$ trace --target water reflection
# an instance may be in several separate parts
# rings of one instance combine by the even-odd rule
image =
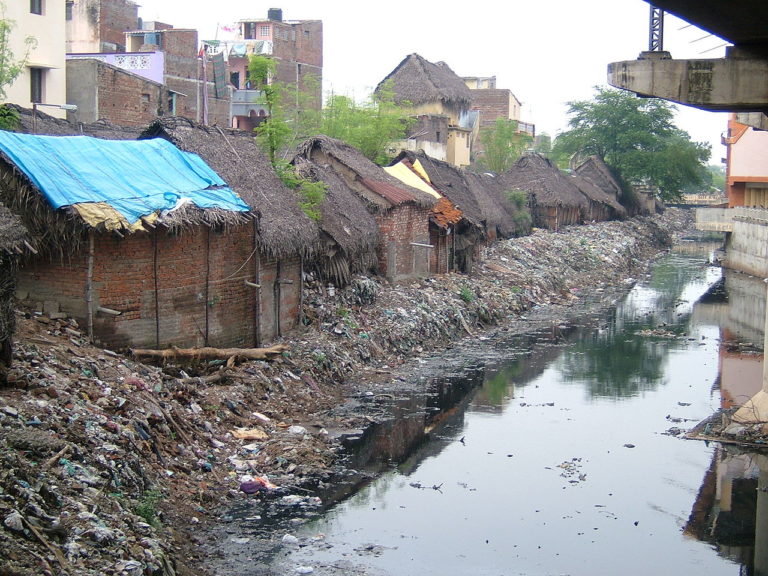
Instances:
[[[346,491],[322,495],[339,500],[321,515],[299,528],[296,524],[273,524],[274,539],[293,531],[306,545],[293,551],[275,546],[270,573],[291,573],[298,566],[311,566],[316,574],[550,574],[758,574],[766,546],[754,546],[755,535],[768,520],[768,514],[749,514],[748,483],[760,476],[760,459],[741,455],[730,463],[725,450],[671,436],[670,421],[692,423],[749,393],[758,370],[754,342],[762,341],[754,307],[765,309],[764,286],[761,303],[754,301],[760,290],[742,277],[732,282],[702,256],[669,256],[650,277],[608,314],[581,319],[578,323],[561,322],[540,333],[492,341],[470,357],[466,349],[461,371],[444,358],[424,367],[431,380],[427,394],[397,400],[393,408],[398,416],[356,438],[351,465],[376,475]],[[738,304],[742,298],[752,299],[753,307]],[[752,487],[754,505],[760,499]]]
[[[743,567],[742,575],[768,576],[768,456],[743,451],[733,446],[718,446],[713,456],[712,464],[705,477],[684,530],[686,534],[712,544],[721,556],[740,563]]]

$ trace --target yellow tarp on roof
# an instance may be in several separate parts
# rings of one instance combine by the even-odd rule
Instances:
[[[437,199],[441,198],[441,195],[427,182],[426,182],[407,166],[401,162],[383,169],[402,182],[414,188],[416,188],[428,194]]]

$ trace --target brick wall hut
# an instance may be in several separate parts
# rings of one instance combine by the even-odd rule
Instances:
[[[455,260],[455,252],[456,226],[462,218],[461,210],[432,184],[418,160],[412,161],[409,157],[401,156],[399,160],[385,167],[384,170],[405,184],[419,189],[435,198],[435,203],[429,213],[429,224],[430,264],[430,273],[442,274],[456,269]]]
[[[367,158],[359,151],[345,143],[325,136],[317,136],[307,140],[298,147],[296,161],[302,160],[333,171],[356,196],[363,201],[369,213],[373,215],[380,239],[377,248],[377,273],[393,281],[429,275],[429,214],[436,201],[434,197],[402,183]]]
[[[298,326],[302,307],[303,272],[304,262],[317,249],[318,237],[317,225],[300,209],[297,194],[282,183],[265,155],[259,148],[252,134],[244,131],[201,125],[185,118],[175,117],[156,120],[143,134],[141,138],[162,138],[168,140],[181,149],[198,155],[224,179],[252,209],[255,219],[249,229],[239,229],[231,247],[230,257],[233,265],[226,276],[233,280],[239,294],[236,303],[244,318],[252,325],[258,345],[275,340]]]
[[[0,384],[5,383],[5,374],[6,368],[10,367],[12,359],[12,342],[15,324],[14,302],[16,286],[18,261],[20,256],[26,249],[26,230],[19,219],[0,202]]]
[[[482,246],[499,239],[527,233],[527,229],[521,229],[515,222],[515,214],[511,205],[502,198],[497,181],[490,176],[478,175],[440,160],[431,157],[421,152],[402,152],[396,160],[408,159],[412,164],[418,163],[432,184],[461,210],[461,218],[455,225],[454,253],[456,270],[469,274]]]
[[[0,132],[0,199],[22,219],[39,254],[24,261],[19,274],[19,292],[48,309],[57,309],[77,319],[95,342],[107,347],[234,346],[253,343],[253,330],[242,309],[240,293],[242,282],[230,277],[241,264],[237,231],[250,229],[250,208],[198,157],[182,152],[166,141],[105,140],[86,136],[39,136]]]

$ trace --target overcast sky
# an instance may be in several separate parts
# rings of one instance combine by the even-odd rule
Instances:
[[[284,0],[270,3],[223,0],[204,2],[193,0],[137,0],[143,20],[159,20],[180,28],[196,28],[202,39],[222,39],[228,34],[220,29],[242,19],[266,18],[269,7],[282,8],[284,20],[320,19],[323,23],[324,43],[323,90],[363,98],[409,54],[414,52],[433,62],[444,61],[460,76],[497,76],[497,88],[509,88],[524,105],[521,120],[536,123],[538,133],[547,132],[553,137],[567,128],[567,101],[591,99],[596,85],[607,86],[607,63],[634,59],[648,47],[649,4],[642,0],[542,0],[503,2],[496,0],[473,0],[469,2],[426,0],[403,4],[358,2],[335,0]],[[723,42],[667,14],[665,21],[665,48],[676,58],[716,58],[724,56]],[[726,129],[727,115],[679,106],[677,125],[689,133],[694,140],[712,143],[712,163],[718,163],[725,154],[719,137]]]

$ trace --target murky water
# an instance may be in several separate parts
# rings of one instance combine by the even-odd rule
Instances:
[[[681,438],[680,434],[735,399],[748,397],[760,388],[762,336],[766,286],[746,276],[721,278],[721,270],[707,265],[706,252],[670,254],[609,313],[559,325],[526,337],[492,340],[479,347],[462,376],[442,358],[425,367],[433,393],[418,407],[404,403],[406,419],[368,434],[359,450],[360,467],[381,463],[381,450],[394,461],[377,478],[315,518],[281,528],[273,537],[276,542],[287,532],[299,539],[297,543],[281,546],[263,573],[410,575],[713,575],[768,574],[768,504],[759,501],[764,492],[757,490],[763,457]],[[755,547],[755,532],[765,545]],[[415,445],[404,460],[398,456]],[[426,428],[429,441],[420,441]]]

